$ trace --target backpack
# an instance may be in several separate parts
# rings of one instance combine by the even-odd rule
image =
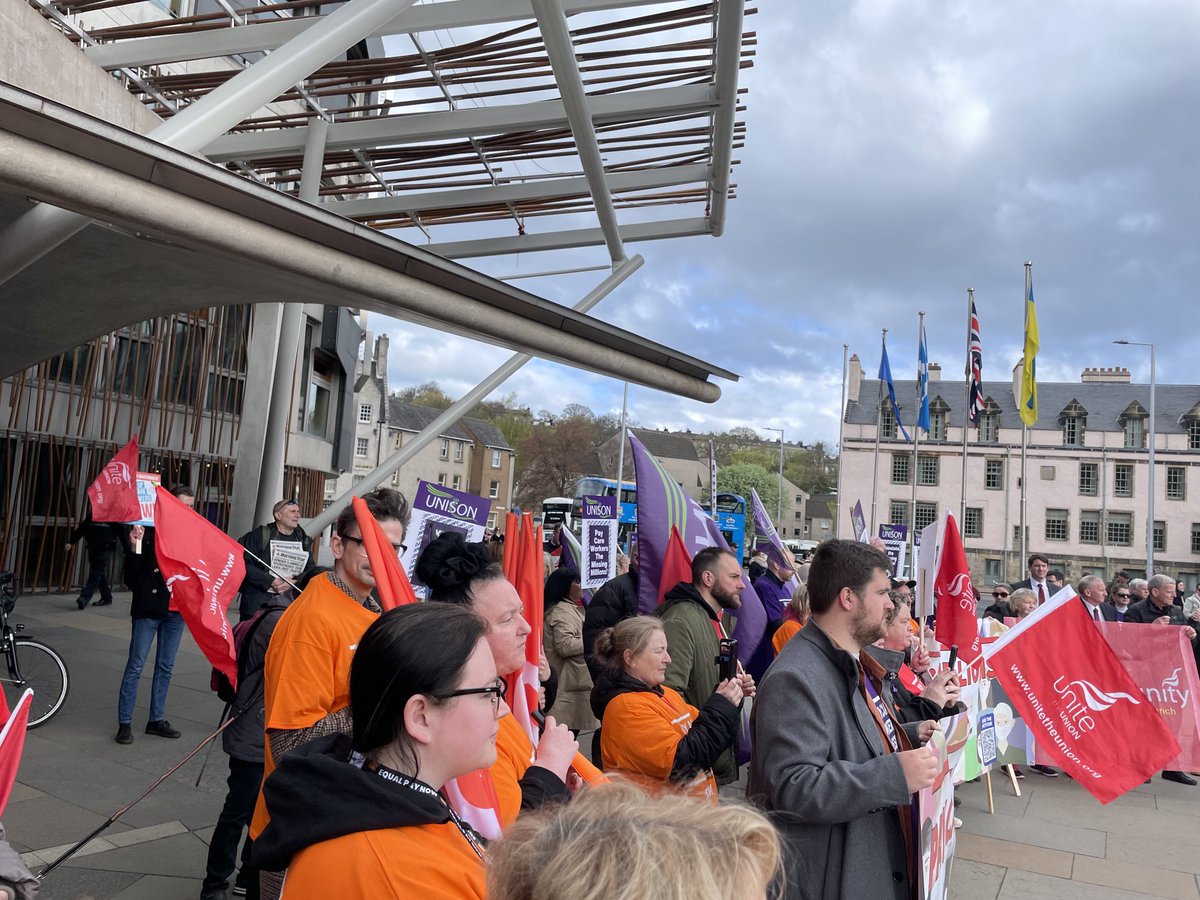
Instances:
[[[249,619],[241,621],[233,627],[232,635],[237,666],[237,674],[239,685],[246,674],[246,655],[244,651],[249,645],[250,639],[268,613],[275,610],[283,611],[277,607],[264,606]],[[231,705],[236,697],[236,690],[225,673],[215,667],[211,669],[210,682],[210,689],[215,692],[220,700]]]

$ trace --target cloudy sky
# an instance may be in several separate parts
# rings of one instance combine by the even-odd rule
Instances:
[[[914,378],[918,310],[925,311],[931,361],[942,362],[946,378],[962,378],[966,289],[974,286],[982,325],[986,379],[1007,380],[1020,353],[1025,259],[1031,260],[1043,347],[1038,363],[1042,381],[1076,381],[1085,365],[1127,365],[1137,381],[1149,380],[1146,350],[1111,345],[1114,338],[1157,342],[1159,381],[1200,384],[1200,212],[1200,7],[1189,0],[948,2],[811,0],[763,3],[746,24],[760,36],[755,67],[745,73],[748,137],[733,178],[738,185],[725,236],[629,245],[647,264],[592,314],[740,373],[715,405],[684,401],[644,388],[631,389],[631,415],[643,425],[696,429],[783,426],[791,440],[836,442],[844,343],[872,375],[879,364],[880,329],[889,328],[889,353],[896,378]],[[453,395],[466,390],[508,356],[501,350],[373,316],[369,328],[393,335],[390,378],[395,388],[435,378]],[[601,412],[620,409],[622,384],[549,363],[533,362],[504,386],[538,411],[580,401]],[[604,248],[471,263],[495,276],[606,262]],[[522,289],[572,304],[603,277],[603,272],[516,281]]]

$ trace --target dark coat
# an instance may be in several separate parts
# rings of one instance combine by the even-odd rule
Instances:
[[[1022,581],[1014,583],[1010,585],[1012,592],[1022,588],[1033,590],[1035,600],[1037,600],[1037,589],[1029,578]],[[1047,600],[1059,592],[1063,586],[1056,586],[1046,580]]]
[[[239,682],[236,695],[229,713],[237,718],[222,732],[222,747],[227,754],[240,760],[262,764],[264,756],[265,706],[263,678],[266,652],[274,629],[291,599],[274,597],[263,610],[261,619],[250,626],[253,630],[238,651]]]
[[[1006,600],[1000,600],[988,606],[984,613],[984,617],[991,618],[1001,622],[1006,618],[1015,618],[1015,614]]]
[[[899,757],[886,752],[869,704],[859,688],[859,665],[854,657],[834,645],[817,623],[811,622],[786,645],[759,685],[752,711],[753,745],[747,796],[770,814],[785,843],[786,886],[782,896],[790,900],[909,900],[910,874],[902,817],[908,816],[911,799]]]
[[[606,582],[594,593],[585,613],[583,627],[583,639],[584,659],[593,680],[599,677],[604,668],[592,660],[592,652],[596,638],[603,630],[615,626],[619,621],[638,615],[638,581],[636,569],[631,567],[629,571]]]
[[[1119,621],[1115,607],[1106,602],[1102,602],[1099,606],[1100,615],[1103,621],[1111,622],[1115,622]],[[1079,599],[1080,603],[1084,605],[1085,610],[1091,619],[1090,608],[1081,596]]]
[[[904,663],[904,653],[873,646],[869,646],[863,650],[877,661],[884,670],[881,695],[900,722],[908,724],[952,716],[959,711],[956,704],[948,708],[939,706],[922,696],[911,693],[898,677],[899,669]],[[916,744],[915,735],[910,733],[910,737]]]
[[[1125,615],[1124,621],[1143,624],[1151,624],[1161,616],[1168,616],[1170,620],[1169,625],[1184,626],[1190,625],[1183,613],[1182,609],[1173,605],[1169,605],[1164,609],[1159,609],[1149,597],[1130,606]]]
[[[309,562],[305,569],[311,568],[315,563],[311,553],[312,541],[299,526],[289,535],[280,534],[275,524],[256,527],[241,537],[238,542],[248,551],[245,557],[245,576],[240,588],[242,596],[242,608],[252,611],[259,609],[273,596],[269,590],[275,576],[251,555],[269,563],[271,541],[275,540],[299,543],[309,554]]]
[[[155,528],[146,526],[142,543],[142,553],[134,553],[131,546],[125,546],[124,581],[132,592],[131,616],[135,618],[146,618],[165,619],[169,613],[170,592],[160,571],[155,554]]]

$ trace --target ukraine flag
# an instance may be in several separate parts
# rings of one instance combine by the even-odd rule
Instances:
[[[1019,412],[1021,419],[1026,426],[1035,426],[1038,416],[1037,386],[1036,377],[1036,356],[1040,347],[1038,326],[1031,279],[1031,263],[1026,263],[1025,331],[1024,340],[1024,354],[1020,396]]]

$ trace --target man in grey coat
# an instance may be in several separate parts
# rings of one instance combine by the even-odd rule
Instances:
[[[916,850],[911,822],[911,794],[933,784],[939,766],[935,755],[922,745],[937,726],[932,721],[903,726],[891,716],[880,695],[881,668],[861,649],[884,636],[884,618],[890,607],[887,555],[868,545],[843,539],[821,543],[813,559],[808,586],[812,615],[810,623],[784,648],[759,685],[752,715],[754,746],[749,775],[748,797],[768,811],[785,841],[786,884],[783,895],[790,900],[857,900],[861,898],[911,900],[919,886],[912,864]]]

